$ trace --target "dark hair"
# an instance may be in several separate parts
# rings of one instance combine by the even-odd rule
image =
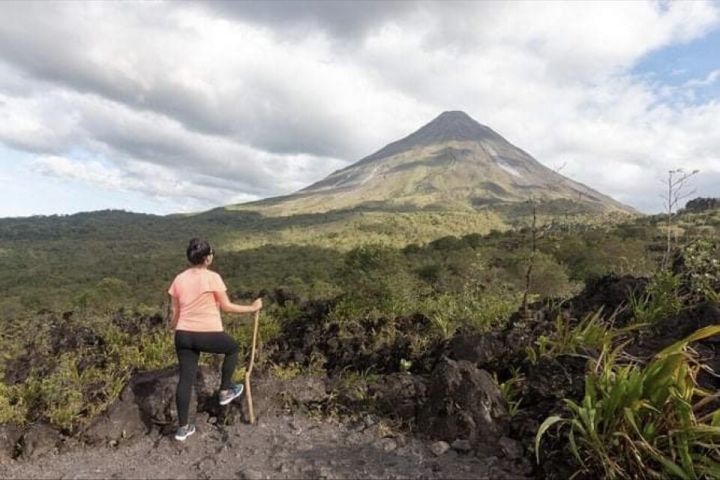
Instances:
[[[204,240],[194,238],[189,241],[186,253],[188,259],[191,264],[196,265],[203,263],[206,257],[211,254],[214,253],[212,248],[208,242]]]

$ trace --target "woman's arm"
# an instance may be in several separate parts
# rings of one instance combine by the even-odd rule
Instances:
[[[219,304],[222,311],[228,313],[252,313],[262,309],[262,300],[259,298],[254,301],[251,305],[240,305],[231,302],[226,292],[222,291],[223,292],[214,292],[216,300]]]
[[[171,301],[172,314],[171,327],[173,330],[176,328],[179,318],[180,312],[180,308],[179,301],[175,296],[171,296],[172,303]]]

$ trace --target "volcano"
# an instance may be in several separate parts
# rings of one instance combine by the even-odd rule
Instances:
[[[490,128],[479,123],[462,111],[446,111],[413,133],[293,194],[240,205],[244,209],[255,209],[271,215],[286,215],[358,208],[406,211],[416,209],[449,210],[475,210],[506,206],[532,199],[539,203],[560,201],[575,211],[606,213],[618,211],[635,214],[633,209],[610,198],[543,165],[526,152],[512,144]]]

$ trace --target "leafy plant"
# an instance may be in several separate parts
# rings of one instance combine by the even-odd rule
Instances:
[[[504,382],[498,382],[497,375],[495,375],[495,380],[499,387],[500,391],[508,406],[508,412],[510,417],[514,417],[520,409],[520,405],[522,401],[521,395],[522,391],[522,385],[525,380],[524,376],[517,368],[513,367],[511,370],[512,376]]]
[[[557,313],[553,332],[549,335],[540,335],[535,343],[536,349],[531,349],[527,351],[529,358],[533,363],[540,356],[554,356],[570,354],[586,354],[591,351],[598,351],[627,331],[626,329],[614,330],[612,326],[615,313],[608,320],[603,317],[603,307],[585,316],[574,327],[570,318],[562,313]]]
[[[634,292],[629,293],[628,301],[633,314],[633,324],[651,324],[661,319],[678,314],[683,307],[683,299],[679,292],[681,281],[680,277],[664,270],[656,273],[652,278],[644,294],[638,294]]]
[[[698,386],[696,376],[702,366],[688,344],[720,333],[720,326],[710,326],[702,329],[661,351],[645,366],[632,362],[625,364],[621,362],[622,346],[612,349],[608,343],[586,376],[584,398],[579,404],[569,399],[565,401],[569,411],[569,416],[550,416],[542,424],[537,432],[535,445],[538,462],[540,458],[540,442],[549,428],[557,424],[568,428],[567,436],[569,448],[579,465],[578,473],[595,473],[602,471],[605,478],[657,478],[676,477],[684,479],[696,479],[704,476],[716,478],[720,475],[720,408],[704,414],[698,414],[713,398]]]

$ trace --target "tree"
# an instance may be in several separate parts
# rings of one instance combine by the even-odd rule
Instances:
[[[696,169],[691,172],[686,172],[681,168],[668,170],[667,185],[667,192],[663,195],[667,218],[667,225],[666,250],[662,262],[662,269],[665,270],[669,267],[672,247],[672,224],[673,212],[682,200],[693,194],[695,190],[687,190],[688,184],[688,180],[700,171]]]

